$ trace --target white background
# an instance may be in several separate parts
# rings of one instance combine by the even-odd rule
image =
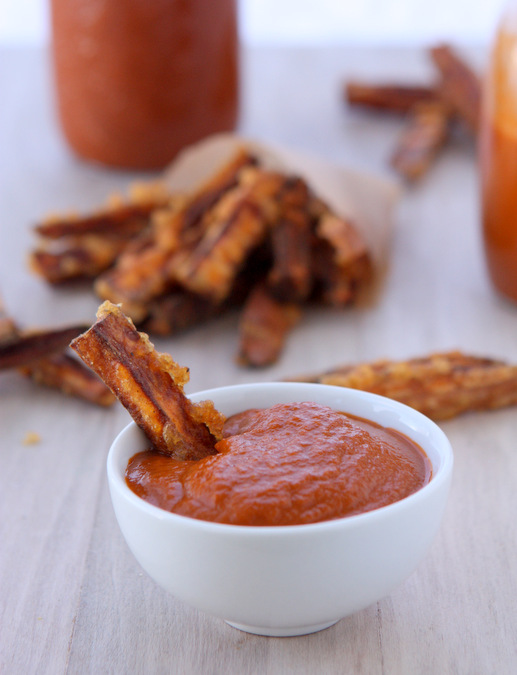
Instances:
[[[417,44],[446,40],[468,44],[486,44],[489,40],[505,0],[240,0],[241,35],[244,42],[251,44],[298,44],[349,43],[389,45],[394,44]],[[0,44],[42,44],[48,40],[48,19],[47,0],[0,0]]]

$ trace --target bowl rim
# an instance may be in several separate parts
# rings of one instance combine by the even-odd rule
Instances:
[[[429,482],[413,493],[402,499],[387,505],[362,513],[313,523],[290,525],[258,526],[213,522],[167,511],[144,500],[131,490],[118,466],[119,456],[124,453],[124,437],[133,433],[139,433],[145,438],[144,432],[132,421],[117,434],[109,449],[106,466],[110,491],[117,490],[122,498],[131,505],[151,517],[186,527],[242,536],[244,533],[250,537],[297,535],[314,531],[322,533],[339,529],[352,529],[394,515],[399,511],[415,505],[430,497],[451,479],[454,461],[452,447],[445,433],[435,422],[418,411],[396,400],[368,392],[339,386],[314,383],[282,382],[265,382],[231,385],[208,389],[188,394],[187,397],[196,401],[210,399],[214,392],[225,393],[231,390],[255,390],[273,387],[278,390],[300,385],[308,392],[313,387],[337,390],[345,396],[354,396],[361,400],[380,405],[404,413],[431,430],[440,440],[440,464],[436,471],[433,462],[433,473]]]

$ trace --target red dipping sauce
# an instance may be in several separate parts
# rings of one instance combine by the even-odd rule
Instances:
[[[218,453],[197,461],[178,461],[153,450],[138,453],[129,461],[126,474],[127,484],[138,496],[159,507],[178,514],[209,521],[241,525],[262,526],[293,525],[319,522],[362,513],[393,503],[417,491],[431,479],[431,464],[423,450],[405,435],[361,418],[356,418],[312,402],[278,404],[266,410],[249,410],[229,418],[225,425],[225,437],[215,445]]]

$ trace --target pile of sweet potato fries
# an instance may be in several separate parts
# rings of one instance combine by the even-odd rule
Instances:
[[[162,184],[132,192],[126,201],[113,205],[86,217],[54,218],[37,226],[38,244],[31,254],[31,268],[53,285],[79,279],[90,279],[99,298],[119,304],[136,325],[153,334],[172,335],[233,308],[241,306],[237,362],[247,366],[262,367],[274,363],[281,352],[289,332],[299,319],[304,303],[319,302],[342,307],[354,302],[360,289],[369,284],[373,275],[372,257],[366,243],[352,222],[331,210],[301,177],[264,169],[246,148],[240,148],[233,157],[202,185],[188,194],[169,194]]]

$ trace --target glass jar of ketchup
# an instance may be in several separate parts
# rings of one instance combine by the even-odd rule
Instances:
[[[489,274],[496,289],[510,299],[517,301],[517,1],[507,7],[497,31],[484,84],[480,141],[480,157],[482,204],[482,216],[484,245]]]
[[[64,134],[73,150],[81,157],[115,167],[139,169],[156,169],[165,166],[181,148],[212,133],[231,130],[236,124],[238,104],[238,44],[236,0],[51,0],[52,48],[58,111]]]

